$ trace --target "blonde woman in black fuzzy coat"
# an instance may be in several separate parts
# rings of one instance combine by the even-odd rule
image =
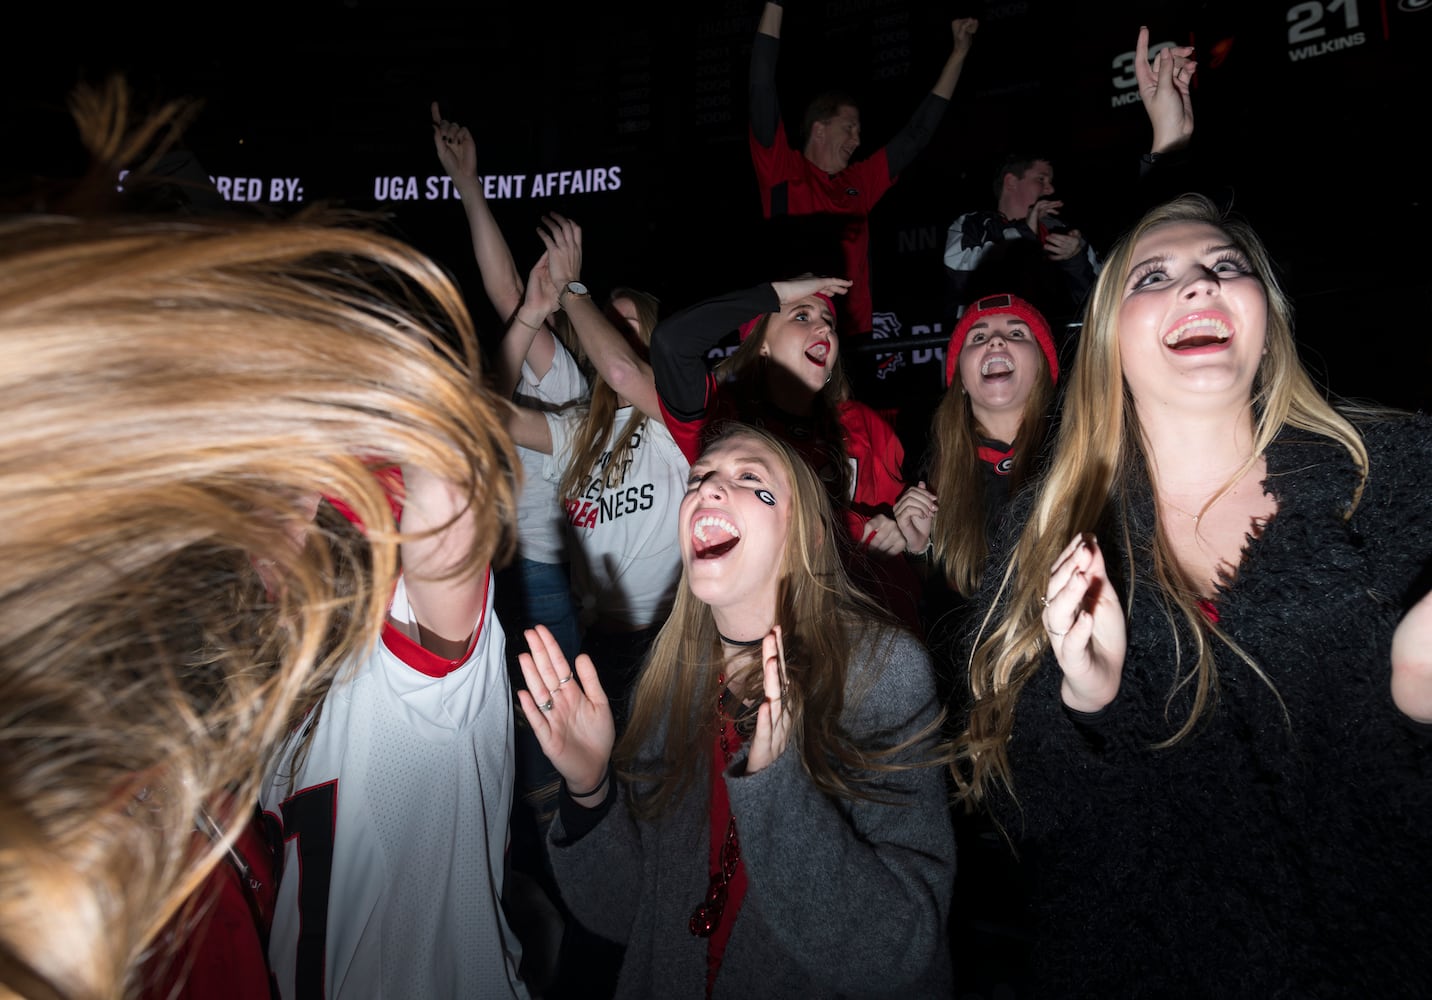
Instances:
[[[1091,301],[1047,477],[1010,522],[1025,525],[984,585],[985,617],[971,661],[971,711],[956,774],[967,799],[990,805],[1033,875],[1035,993],[1042,996],[1425,996],[1432,992],[1432,955],[1424,946],[1432,905],[1432,729],[1428,728],[1427,638],[1432,622],[1432,423],[1424,417],[1342,413],[1326,403],[1297,360],[1287,303],[1257,234],[1193,195],[1150,211],[1111,255]]]

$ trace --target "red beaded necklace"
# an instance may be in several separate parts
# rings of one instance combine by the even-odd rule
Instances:
[[[693,912],[689,922],[690,934],[700,937],[710,937],[720,924],[729,892],[730,883],[741,861],[739,840],[733,813],[727,822],[727,829],[720,853],[719,863],[711,874],[706,896]],[[732,735],[741,735],[736,722],[725,708],[728,695],[723,674],[718,677],[718,697],[716,703],[716,713],[719,724],[719,745],[725,764],[729,765],[733,756]]]

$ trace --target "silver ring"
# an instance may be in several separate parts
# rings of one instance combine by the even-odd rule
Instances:
[[[566,684],[574,679],[573,675],[569,673],[566,677],[561,679],[559,682],[559,687]]]
[[[547,701],[537,706],[541,712],[546,713],[551,711],[553,707],[553,700],[550,696]]]
[[[1049,634],[1056,637],[1062,637],[1067,635],[1067,630],[1063,632],[1056,631],[1050,628],[1046,624],[1046,629]]]

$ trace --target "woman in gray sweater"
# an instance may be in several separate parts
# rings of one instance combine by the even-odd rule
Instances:
[[[588,928],[627,947],[617,996],[949,996],[951,987],[945,929],[955,863],[937,733],[941,719],[925,650],[915,639],[887,623],[847,582],[834,541],[832,515],[820,481],[789,447],[762,431],[738,425],[712,443],[693,466],[678,522],[684,573],[673,614],[657,639],[638,683],[629,728],[615,747],[611,715],[590,659],[579,656],[574,674],[544,628],[528,632],[521,706],[564,783],[550,837],[554,869],[566,904]]]

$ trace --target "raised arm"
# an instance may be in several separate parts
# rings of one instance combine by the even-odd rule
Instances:
[[[1136,42],[1134,68],[1140,96],[1153,128],[1153,137],[1150,152],[1157,156],[1186,145],[1195,129],[1191,102],[1190,85],[1197,66],[1191,46],[1161,49],[1150,63],[1148,55],[1149,29],[1141,25]]]
[[[780,120],[779,103],[775,77],[783,10],[780,2],[766,2],[764,6],[752,48],[749,76],[749,112],[752,135],[761,146],[769,148],[774,144]]]
[[[932,139],[957,85],[979,24],[976,18],[962,18],[951,21],[952,49],[931,91],[921,103],[910,120],[885,146],[891,179],[903,171]]]
[[[528,357],[532,340],[546,332],[545,319],[556,309],[557,291],[550,274],[548,255],[544,253],[530,273],[522,303],[512,315],[496,356],[494,377],[495,388],[507,398],[512,397],[519,378],[524,357]],[[519,403],[508,409],[505,422],[509,434],[517,445],[549,455],[553,448],[550,428],[545,411]]]
[[[475,256],[486,294],[499,316],[509,321],[523,300],[524,285],[508,245],[486,199],[478,172],[475,142],[467,128],[441,118],[438,101],[431,105],[435,148],[439,159],[458,192],[467,217]],[[550,331],[542,329],[531,338],[525,360],[539,379],[544,376],[552,363],[556,344]]]
[[[640,356],[627,337],[610,322],[605,314],[588,295],[563,294],[570,282],[579,281],[582,265],[582,233],[579,226],[557,213],[543,219],[543,227],[537,230],[547,248],[550,278],[555,287],[560,305],[567,313],[573,329],[589,359],[600,375],[614,391],[632,403],[650,419],[665,423],[658,400],[651,365]]]
[[[952,41],[952,49],[931,91],[932,94],[947,101],[952,97],[973,42],[974,35],[980,26],[977,18],[961,18],[951,21]]]
[[[410,607],[419,627],[419,643],[426,649],[453,661],[464,657],[484,607],[487,567],[462,570],[475,541],[476,517],[469,498],[447,481],[417,466],[403,466],[405,496],[400,524],[402,533],[416,535],[402,543],[401,556],[404,582]]]
[[[752,318],[780,309],[780,300],[771,283],[761,285],[704,301],[673,315],[658,325],[652,336],[651,361],[661,402],[672,415],[684,420],[696,420],[704,416],[707,405],[708,373],[706,356],[725,336]]]
[[[534,266],[519,305],[511,314],[495,360],[494,382],[497,390],[506,398],[511,398],[519,383],[524,360],[531,366],[533,354],[541,352],[534,346],[540,338],[547,342],[546,355],[549,367],[556,347],[545,321],[557,307],[558,290],[551,277],[549,256],[544,253]]]

